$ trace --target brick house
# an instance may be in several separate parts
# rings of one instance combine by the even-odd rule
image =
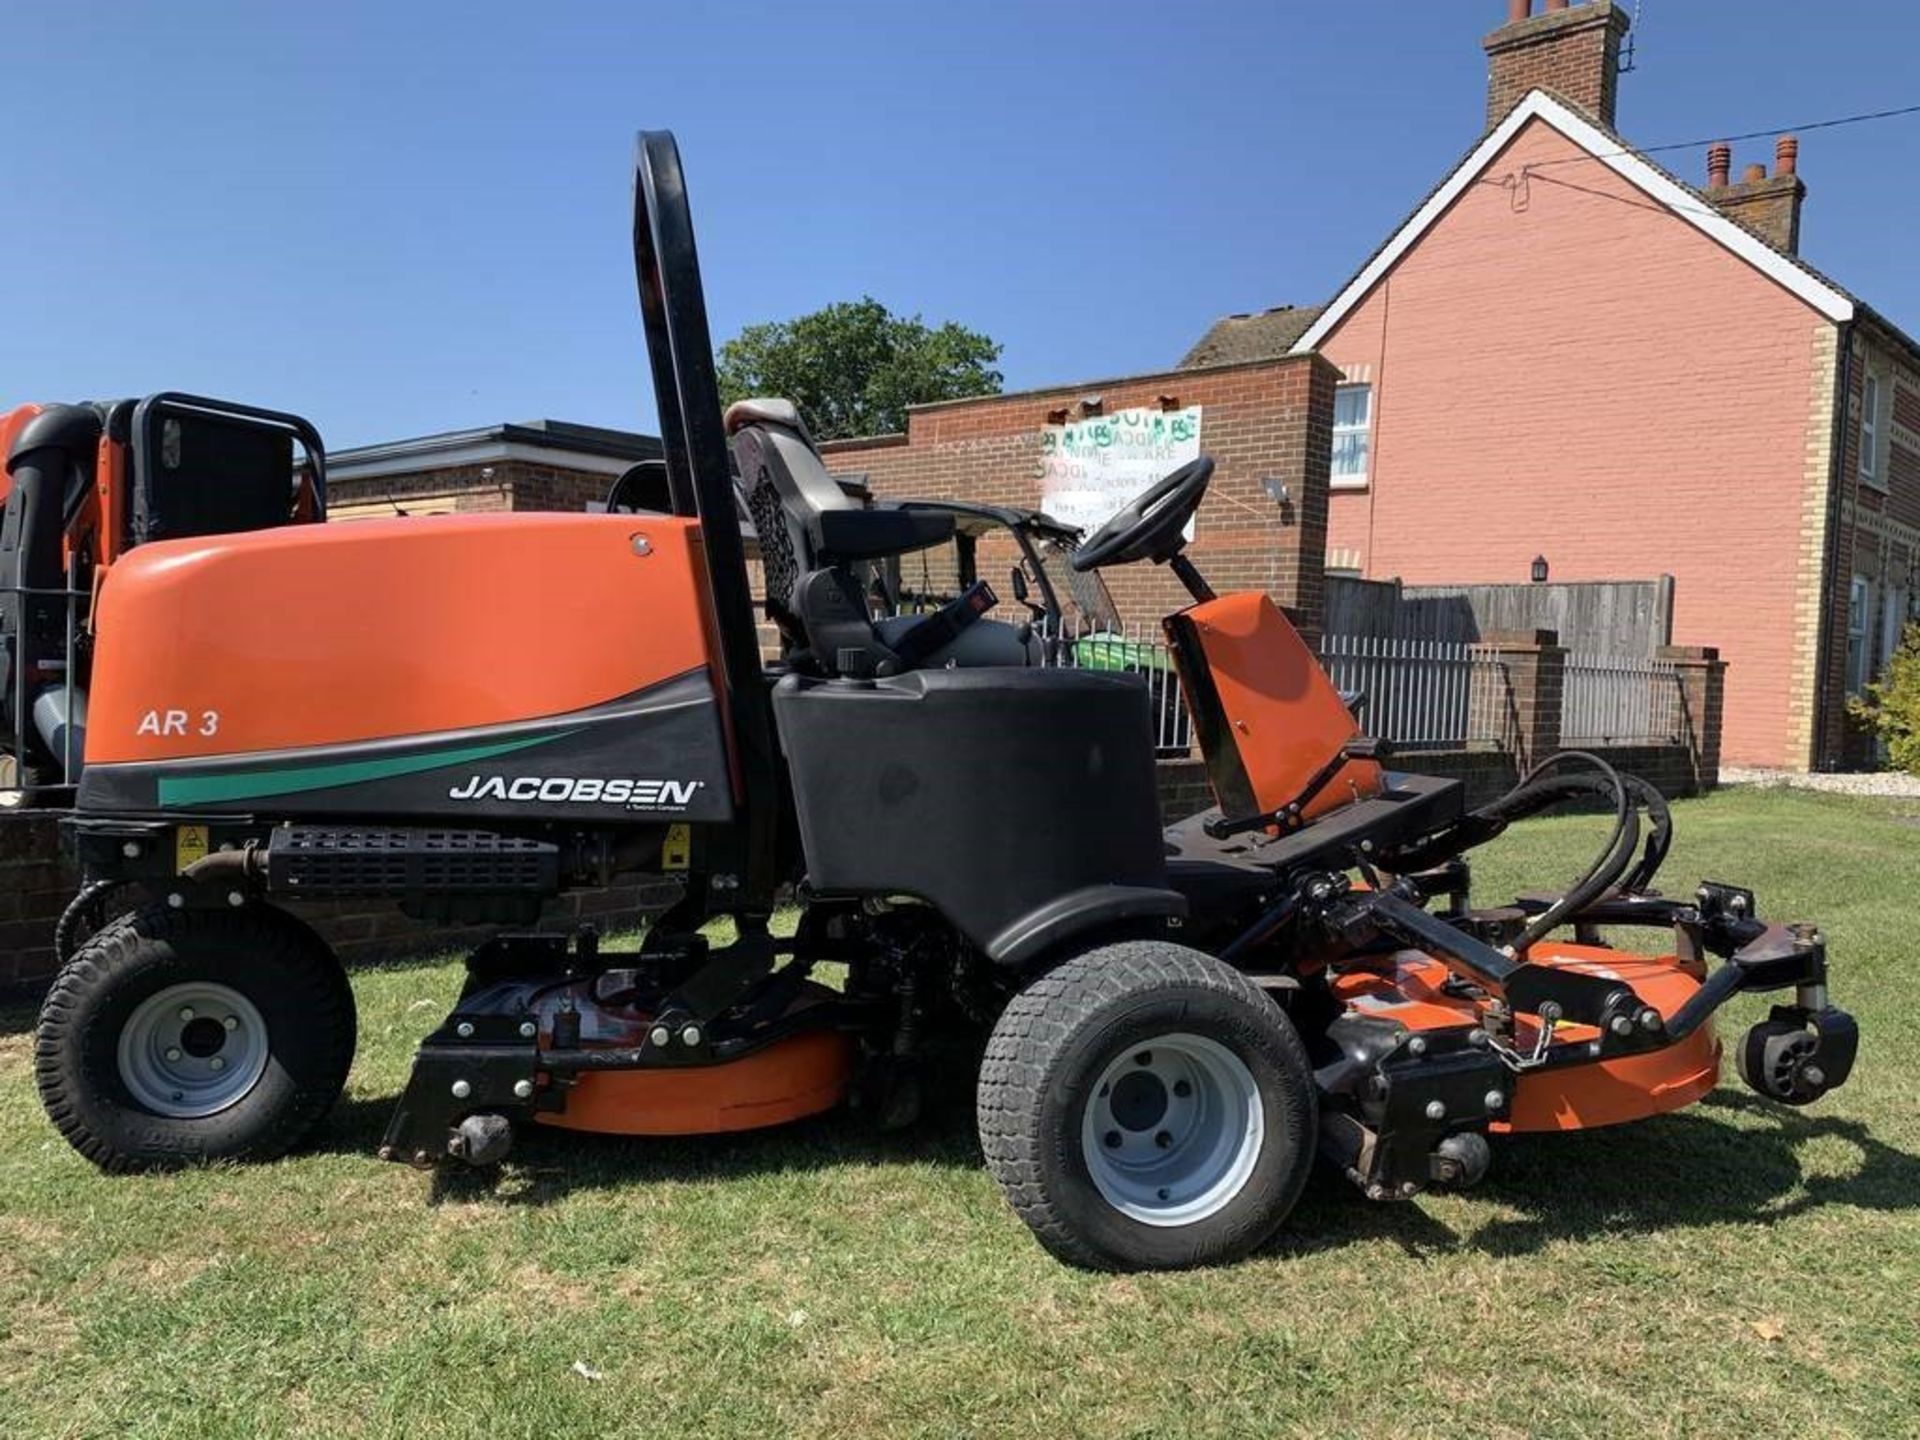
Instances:
[[[1711,147],[1702,188],[1666,172],[1613,129],[1618,56],[1630,19],[1616,3],[1511,0],[1507,23],[1484,39],[1490,76],[1485,133],[1327,305],[1228,317],[1203,336],[1184,362],[1201,367],[1318,352],[1339,368],[1326,564],[1335,571],[1421,583],[1526,580],[1538,555],[1558,582],[1667,572],[1675,577],[1674,641],[1718,646],[1729,663],[1724,756],[1730,762],[1822,768],[1870,758],[1843,702],[1879,670],[1920,595],[1920,346],[1797,255],[1803,186],[1793,136],[1734,182],[1730,146]]]
[[[588,503],[604,500],[614,480],[634,462],[663,455],[659,438],[624,431],[549,420],[535,420],[431,435],[341,450],[328,455],[330,515],[338,521],[394,514],[397,509],[411,515],[516,510],[581,511]]]

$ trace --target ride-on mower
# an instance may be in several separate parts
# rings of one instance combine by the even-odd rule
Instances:
[[[422,1166],[498,1161],[521,1125],[646,1136],[746,1130],[824,1111],[853,1096],[891,1120],[910,1112],[916,1056],[945,1029],[989,1026],[976,1103],[985,1159],[1017,1212],[1059,1257],[1092,1267],[1175,1267],[1244,1255],[1281,1225],[1318,1153],[1378,1200],[1474,1182],[1489,1165],[1489,1135],[1614,1124],[1691,1104],[1717,1083],[1713,1012],[1743,989],[1791,992],[1737,1047],[1741,1075],[1761,1094],[1799,1105],[1846,1081],[1858,1035],[1830,1000],[1820,932],[1761,921],[1748,891],[1717,883],[1672,900],[1651,889],[1672,832],[1659,794],[1588,755],[1557,755],[1496,802],[1470,810],[1457,783],[1391,771],[1281,611],[1262,593],[1215,595],[1182,546],[1213,469],[1204,458],[1161,480],[1076,549],[1075,569],[1166,563],[1194,600],[1164,622],[1219,804],[1163,831],[1143,677],[1041,665],[980,582],[931,614],[874,618],[860,574],[952,535],[952,515],[849,501],[786,401],[719,404],[686,193],[672,137],[654,132],[639,147],[633,241],[674,514],[447,516],[155,541],[121,556],[100,588],[84,763],[68,831],[89,882],[144,882],[161,900],[109,923],[74,954],[44,1002],[35,1063],[48,1114],[74,1147],[109,1170],[280,1154],[311,1132],[341,1090],[355,1040],[352,998],[339,963],[282,902],[380,894],[420,917],[490,924],[452,1013],[422,1044],[380,1154]],[[1612,819],[1603,853],[1567,892],[1476,910],[1463,855],[1517,820],[1565,801],[1600,802]],[[523,929],[557,890],[639,870],[682,873],[684,894],[629,951]],[[729,470],[729,436],[755,524],[782,659],[763,665]],[[1603,926],[1666,931],[1672,953],[1633,955],[1603,943]],[[798,928],[777,939],[768,917],[790,895]]]

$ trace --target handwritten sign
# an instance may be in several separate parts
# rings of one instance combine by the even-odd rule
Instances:
[[[1043,428],[1039,474],[1042,510],[1063,523],[1092,532],[1156,482],[1200,455],[1201,406],[1174,411],[1139,408]]]

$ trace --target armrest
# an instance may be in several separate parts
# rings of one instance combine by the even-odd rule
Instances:
[[[943,542],[953,536],[954,522],[952,515],[896,509],[823,510],[818,516],[818,558],[827,563],[874,559],[923,549]]]

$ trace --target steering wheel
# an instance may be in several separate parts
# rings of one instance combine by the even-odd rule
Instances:
[[[1162,478],[1112,517],[1074,551],[1070,561],[1073,571],[1080,572],[1147,559],[1159,564],[1175,556],[1186,543],[1182,532],[1201,502],[1215,468],[1211,457],[1201,456]]]

